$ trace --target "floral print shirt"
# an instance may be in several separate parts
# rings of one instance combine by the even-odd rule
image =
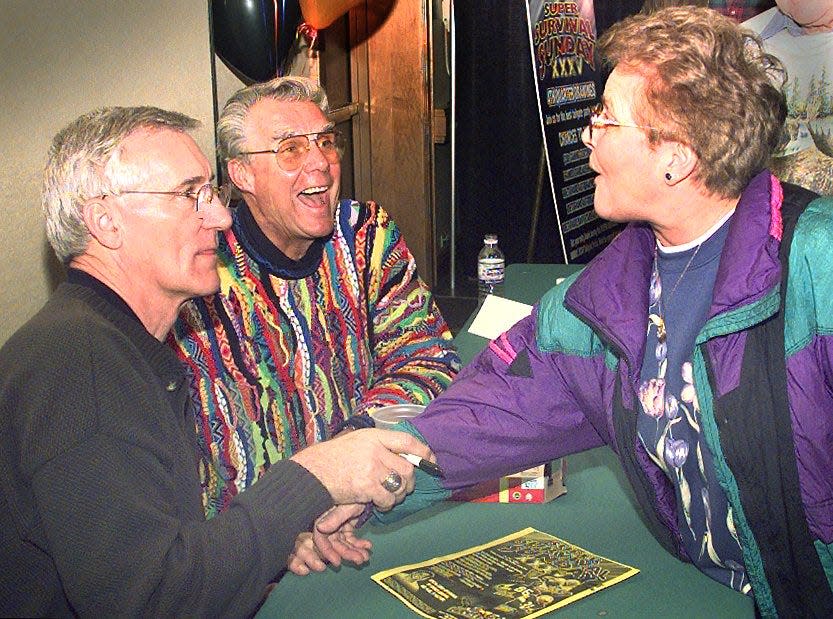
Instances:
[[[637,422],[639,436],[649,455],[675,485],[680,530],[688,555],[699,569],[714,579],[741,592],[751,594],[751,588],[744,569],[741,550],[726,497],[716,479],[711,454],[701,434],[699,408],[691,361],[696,336],[706,322],[721,251],[728,229],[728,223],[724,223],[716,232],[691,244],[685,251],[666,253],[658,248],[651,280],[646,349],[643,361],[639,394],[642,411]]]

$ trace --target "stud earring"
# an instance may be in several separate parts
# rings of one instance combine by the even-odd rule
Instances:
[[[665,178],[667,181],[671,181],[672,180],[672,176],[671,173],[667,172],[665,174]]]

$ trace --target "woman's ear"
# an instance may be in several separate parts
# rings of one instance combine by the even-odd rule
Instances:
[[[697,155],[689,145],[678,142],[668,142],[667,147],[664,178],[667,185],[671,186],[689,178],[697,167],[699,160]]]

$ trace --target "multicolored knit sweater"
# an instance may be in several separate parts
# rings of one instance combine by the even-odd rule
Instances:
[[[407,402],[425,404],[448,386],[460,363],[451,343],[451,334],[424,282],[417,275],[415,262],[394,222],[377,204],[342,200],[337,209],[332,237],[315,241],[304,257],[294,262],[277,249],[259,229],[245,204],[235,211],[233,227],[219,238],[220,293],[186,303],[169,340],[193,376],[192,397],[200,451],[204,506],[208,518],[223,510],[234,496],[257,481],[271,465],[311,443],[327,439],[344,420],[382,405]]]

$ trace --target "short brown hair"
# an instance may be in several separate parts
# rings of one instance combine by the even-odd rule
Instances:
[[[625,72],[640,75],[645,79],[645,91],[637,100],[645,102],[633,111],[637,122],[661,129],[650,133],[650,141],[670,140],[689,144],[697,154],[701,164],[696,176],[710,193],[726,198],[738,197],[751,178],[765,167],[773,151],[777,148],[786,115],[786,102],[778,86],[783,83],[784,71],[780,61],[765,52],[757,35],[740,27],[732,20],[710,9],[688,6],[664,8],[649,15],[633,15],[612,26],[599,40],[599,53],[608,64]]]

